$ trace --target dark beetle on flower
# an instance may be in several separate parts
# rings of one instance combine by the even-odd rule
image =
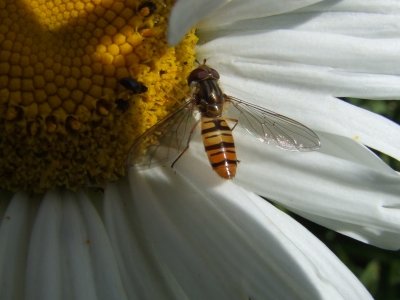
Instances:
[[[130,91],[130,95],[137,94],[141,94],[147,92],[148,88],[142,83],[141,83],[134,79],[129,77],[124,77],[118,81],[125,89]],[[117,99],[115,102],[117,104],[117,108],[123,112],[124,112],[129,108],[129,104],[127,100],[123,98],[119,98],[119,94],[120,94],[125,91],[122,91],[122,92],[118,94]]]
[[[122,78],[118,81],[122,86],[131,91],[131,94],[141,94],[147,92],[148,88],[143,84],[132,78],[128,77],[123,77],[125,78]]]

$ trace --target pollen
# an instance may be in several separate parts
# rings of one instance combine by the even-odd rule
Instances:
[[[166,33],[169,13],[174,1],[168,0],[141,1],[133,0],[120,1],[106,0],[42,0],[38,1],[18,0],[12,1],[0,0],[0,188],[12,191],[22,190],[37,193],[63,185],[72,190],[85,186],[105,188],[108,182],[116,180],[126,174],[126,158],[133,143],[139,136],[181,104],[188,92],[186,78],[192,69],[197,39],[193,29],[175,49],[167,44]],[[145,93],[133,95],[117,82],[123,77],[130,77],[144,84],[148,89]]]

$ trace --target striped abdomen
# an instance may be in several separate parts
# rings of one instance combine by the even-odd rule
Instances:
[[[225,120],[217,118],[208,118],[202,117],[202,135],[204,146],[210,162],[213,168],[222,178],[229,179],[233,178],[236,173],[237,162],[233,137],[232,132]]]

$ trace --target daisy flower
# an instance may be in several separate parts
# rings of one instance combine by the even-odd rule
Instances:
[[[263,196],[315,222],[361,241],[387,249],[399,249],[400,177],[364,145],[399,159],[400,128],[390,121],[336,99],[344,96],[379,99],[400,99],[400,72],[395,63],[399,58],[399,5],[394,1],[263,1],[178,1],[168,21],[169,1],[113,1],[109,0],[8,2],[0,0],[0,44],[1,187],[12,192],[2,191],[0,238],[0,282],[3,298],[56,299],[63,298],[114,299],[371,299],[369,293],[348,269],[321,242],[295,221],[257,195]],[[124,162],[130,146],[137,137],[179,105],[179,97],[171,86],[185,89],[186,76],[193,69],[195,37],[187,31],[195,24],[200,41],[196,49],[198,56],[221,73],[221,85],[226,93],[295,119],[316,131],[322,142],[322,149],[311,153],[286,152],[260,143],[238,126],[233,132],[240,164],[234,180],[223,180],[210,168],[199,134],[195,134],[189,148],[172,169],[166,166],[139,172],[130,170],[125,175]],[[150,89],[144,94],[131,95],[118,84],[118,79],[132,76]],[[173,49],[165,44],[165,30],[169,21],[169,43],[177,46]],[[87,184],[105,188],[104,192],[87,187]],[[128,108],[123,110],[116,100],[125,101]]]

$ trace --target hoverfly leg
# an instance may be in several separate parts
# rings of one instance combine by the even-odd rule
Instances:
[[[196,127],[201,120],[201,119],[197,120],[196,122],[193,126],[189,134],[189,137],[187,142],[187,146],[185,148],[176,159],[172,164],[171,167],[172,169],[174,165],[179,159],[187,150],[189,147],[190,141],[193,133]]]
[[[229,118],[224,118],[229,121],[235,122],[235,124],[231,130],[233,131],[237,125],[238,124],[238,120],[237,119]],[[237,159],[236,158],[237,163],[240,163],[241,161]]]
[[[165,82],[169,83],[172,87],[183,94],[186,98],[190,98],[190,94],[187,93],[174,84],[170,82],[166,81]]]
[[[232,132],[237,125],[238,124],[238,120],[233,118],[218,118],[221,119],[233,122],[236,124],[232,127],[234,128],[231,128],[231,130]]]

